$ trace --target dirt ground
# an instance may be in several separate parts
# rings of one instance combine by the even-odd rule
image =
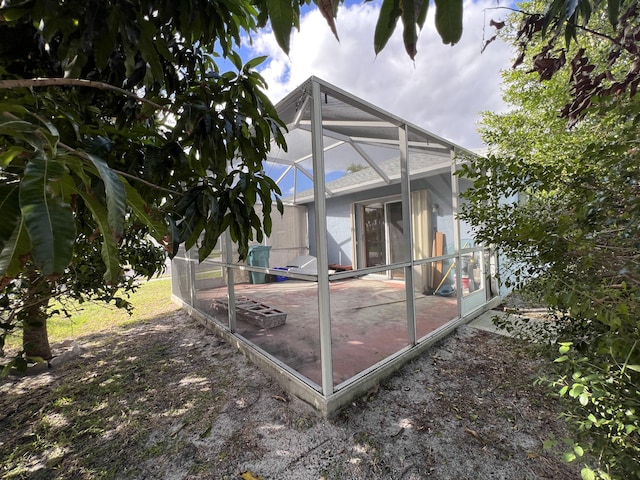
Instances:
[[[580,466],[564,464],[556,454],[543,449],[543,441],[566,436],[556,400],[532,382],[550,368],[548,362],[522,342],[465,326],[421,356],[371,392],[328,420],[318,417],[308,405],[288,396],[275,380],[263,374],[245,358],[181,311],[143,324],[102,335],[82,338],[75,348],[76,356],[42,373],[23,377],[10,376],[0,381],[0,479],[106,478],[121,479],[261,479],[578,479]],[[58,347],[57,352],[72,351],[71,344]]]

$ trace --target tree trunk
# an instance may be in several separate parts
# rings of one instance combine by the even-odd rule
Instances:
[[[51,284],[41,276],[33,276],[30,277],[31,282],[27,292],[25,306],[22,313],[23,323],[23,347],[26,357],[40,357],[45,360],[50,360],[52,356],[48,338],[46,309],[48,305],[51,294]]]
[[[46,317],[42,316],[41,320],[35,321],[30,320],[24,323],[23,332],[23,348],[27,357],[40,357],[45,360],[50,360],[52,357],[51,349],[49,343],[46,322]]]

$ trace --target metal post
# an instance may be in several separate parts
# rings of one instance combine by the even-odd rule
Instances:
[[[324,396],[327,397],[333,393],[333,376],[331,338],[331,323],[328,272],[328,249],[326,219],[325,184],[325,175],[323,145],[322,106],[320,85],[312,79],[312,101],[311,108],[312,118],[311,122],[313,165],[313,172],[315,207],[316,246],[318,285],[318,304],[320,336],[322,390]]]
[[[235,272],[233,268],[225,267],[227,271],[228,307],[228,325],[231,332],[235,334],[236,328],[236,313],[235,290],[235,282],[234,280]],[[227,228],[223,239],[224,244],[225,259],[224,264],[230,264],[233,257],[233,246],[229,231]]]
[[[186,252],[185,256],[187,259],[188,283],[189,289],[189,306],[196,308],[196,297],[197,299],[196,291],[197,287],[196,280],[196,271],[195,263],[197,259],[193,259],[194,253],[197,258],[197,250],[193,247],[188,251]]]
[[[452,148],[450,152],[451,160],[451,174],[452,196],[453,217],[454,243],[455,260],[457,305],[458,309],[458,316],[462,316],[462,296],[463,294],[461,273],[462,275],[461,263],[462,257],[460,251],[460,229],[458,216],[459,208],[459,191],[458,176],[455,174],[457,169],[455,157],[455,149]]]
[[[411,264],[405,268],[405,277],[407,328],[408,341],[410,345],[415,345],[416,341],[416,321],[414,295],[413,262],[413,245],[412,212],[409,163],[408,152],[408,126],[405,125],[398,128],[400,156],[401,182],[402,206],[404,241],[403,245],[404,261],[410,260]]]

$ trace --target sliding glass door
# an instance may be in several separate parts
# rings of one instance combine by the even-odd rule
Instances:
[[[372,204],[362,206],[364,226],[363,238],[364,242],[364,255],[365,267],[371,267],[386,264],[386,249],[384,204]]]
[[[364,267],[371,267],[404,261],[403,250],[403,244],[404,230],[402,220],[402,205],[400,201],[383,202],[360,205],[363,222],[363,248],[362,257],[365,263]],[[391,271],[392,278],[404,278],[404,272],[402,268]]]

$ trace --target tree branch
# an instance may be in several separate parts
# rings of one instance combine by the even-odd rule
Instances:
[[[567,24],[573,26],[577,29],[579,29],[594,36],[596,36],[607,40],[622,49],[628,50],[623,44],[616,39],[609,35],[589,28],[585,26],[573,23],[574,22],[567,21]]]
[[[169,109],[143,97],[140,97],[133,92],[126,90],[104,82],[93,81],[82,79],[60,78],[35,78],[31,79],[0,80],[0,90],[6,89],[27,88],[36,88],[54,86],[77,86],[104,90],[108,90],[116,92],[136,100],[136,101],[150,105],[157,109],[169,112],[172,112]]]
[[[566,20],[567,24],[572,26],[583,31],[592,35],[600,37],[609,41],[614,44],[620,48],[624,48],[624,45],[616,39],[611,36],[606,34],[589,28],[583,25],[577,24],[569,20]],[[533,13],[517,8],[502,6],[498,6],[496,7],[489,7],[484,9],[484,11],[493,10],[506,10],[514,12],[522,15],[532,17],[530,16],[538,15],[538,13]],[[557,16],[553,18],[559,21],[563,21],[562,17]]]

